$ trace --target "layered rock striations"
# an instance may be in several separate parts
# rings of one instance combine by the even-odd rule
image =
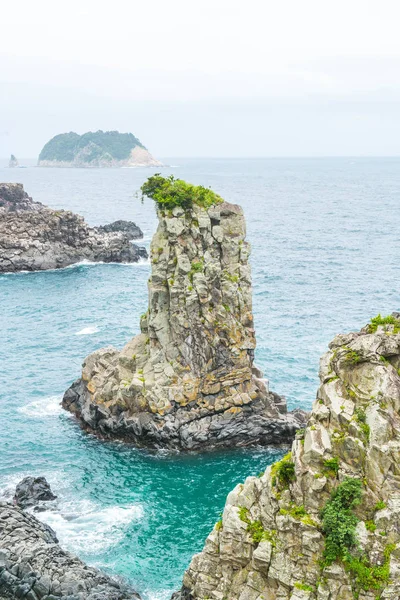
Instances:
[[[84,260],[110,262],[136,262],[141,258],[147,258],[146,250],[131,243],[132,231],[137,227],[131,222],[131,233],[126,233],[126,224],[122,231],[115,229],[108,231],[102,228],[90,228],[82,217],[69,211],[56,211],[32,200],[24,190],[22,184],[2,183],[0,187],[0,272],[15,272],[23,270],[29,271],[61,268]]]
[[[47,142],[39,155],[38,166],[45,167],[76,167],[83,168],[140,167],[163,166],[161,162],[154,158],[143,144],[131,133],[121,133],[117,131],[100,131],[94,132],[88,132],[82,135],[72,132],[57,135]]]
[[[0,598],[14,600],[18,599],[37,600],[141,600],[136,592],[96,569],[88,566],[72,554],[63,550],[59,545],[55,533],[48,527],[20,508],[0,501]]]
[[[249,261],[250,246],[245,239],[245,224],[242,208],[221,201],[207,208],[194,204],[189,207],[158,208],[158,228],[151,244],[151,276],[148,283],[149,307],[141,319],[141,332],[120,351],[110,346],[94,353],[84,360],[82,376],[64,395],[63,406],[77,415],[84,426],[102,436],[154,447],[192,449],[247,445],[251,443],[278,444],[290,442],[301,421],[301,415],[287,414],[285,400],[269,392],[260,371],[253,364],[256,342],[253,322],[251,277]]]
[[[268,468],[260,478],[250,477],[229,494],[222,517],[208,537],[203,551],[194,557],[184,577],[183,589],[172,597],[176,600],[364,600],[398,600],[400,592],[400,322],[396,314],[383,319],[379,316],[360,332],[337,336],[331,343],[329,352],[321,358],[320,385],[309,422],[304,432],[297,434],[290,453],[281,461]]]

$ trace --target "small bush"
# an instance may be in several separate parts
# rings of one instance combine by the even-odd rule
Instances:
[[[219,531],[223,528],[223,525],[222,518],[218,520],[215,525],[216,530]]]
[[[292,456],[291,451],[281,459],[282,460],[273,464],[271,469],[272,479],[272,486],[279,486],[282,488],[288,488],[290,484],[296,480],[295,470],[295,466],[293,461],[291,460]]]
[[[315,588],[307,584],[301,583],[295,583],[294,586],[297,589],[305,591],[315,592]]]
[[[331,477],[335,477],[335,479],[338,475],[339,469],[339,460],[337,457],[333,457],[335,458],[328,459],[324,461],[324,469],[323,471],[326,476]]]
[[[149,178],[141,187],[142,195],[151,198],[156,202],[158,207],[170,210],[176,207],[180,207],[184,209],[190,209],[194,204],[204,208],[208,208],[216,204],[223,202],[222,198],[215,193],[211,189],[200,186],[196,186],[188,183],[180,179],[175,179],[174,176],[164,177],[159,174],[155,174]]]
[[[392,315],[390,315],[383,317],[379,313],[376,317],[372,318],[368,328],[369,333],[373,333],[376,332],[379,326],[393,325],[393,333],[400,333],[400,320],[396,318]]]
[[[376,524],[371,520],[367,520],[365,523],[366,529],[371,532],[375,532],[376,530]]]
[[[355,418],[366,438],[368,441],[370,434],[370,428],[368,424],[366,422],[366,414],[364,410],[358,407],[355,411]]]
[[[347,347],[345,355],[344,360],[346,364],[355,365],[359,363],[363,360],[363,357],[356,351],[352,350],[348,348]]]
[[[374,511],[377,511],[385,509],[387,506],[385,502],[383,501],[378,501],[374,507]]]
[[[249,511],[246,507],[242,506],[239,509],[239,517],[243,522],[247,524],[247,531],[251,534],[253,542],[257,544],[264,540],[269,541],[274,548],[276,545],[276,539],[275,541],[276,534],[276,530],[269,531],[264,529],[260,520],[251,521],[249,515]]]
[[[321,512],[322,524],[322,528],[325,535],[325,547],[324,554],[325,564],[329,565],[337,559],[342,559],[349,555],[349,551],[356,543],[356,527],[359,520],[352,511],[361,502],[362,490],[362,482],[357,479],[347,478],[333,490],[331,497],[327,502]]]

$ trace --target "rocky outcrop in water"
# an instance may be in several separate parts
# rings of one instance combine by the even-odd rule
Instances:
[[[94,568],[88,566],[71,553],[62,550],[53,531],[34,517],[15,506],[0,501],[0,599],[53,600],[140,600],[139,596],[131,589]]]
[[[134,223],[130,221],[120,220],[116,221],[97,228],[98,230],[107,233],[118,232],[122,232],[128,236],[130,240],[143,238],[143,233],[141,229]]]
[[[11,155],[9,162],[9,168],[15,168],[19,167],[19,163],[16,157],[12,154]]]
[[[302,414],[287,414],[285,401],[270,391],[261,373],[253,364],[256,342],[253,322],[251,277],[249,259],[250,247],[245,238],[245,223],[242,208],[223,202],[207,209],[196,205],[189,208],[158,209],[159,224],[151,245],[151,276],[149,280],[149,307],[141,319],[141,332],[120,351],[112,347],[100,349],[85,359],[81,378],[64,395],[63,406],[78,416],[83,426],[103,437],[119,439],[139,445],[188,449],[240,446],[251,444],[283,444],[291,441],[302,420]]]
[[[26,477],[18,483],[14,497],[14,503],[24,509],[35,506],[37,507],[42,505],[42,503],[47,503],[56,500],[57,496],[54,495],[47,480],[43,477]]]
[[[384,318],[378,317],[360,332],[336,336],[320,363],[320,385],[305,432],[297,434],[290,454],[267,469],[261,477],[250,477],[229,494],[222,517],[208,537],[203,551],[194,557],[184,577],[182,590],[172,597],[176,600],[345,600],[398,600],[400,595],[400,314]]]
[[[56,211],[32,200],[24,190],[22,184],[2,183],[0,187],[0,272],[14,272],[24,270],[30,271],[61,268],[85,260],[95,262],[136,262],[141,258],[147,258],[146,250],[131,243],[131,234],[125,233],[128,227],[125,222],[122,232],[116,229],[108,232],[100,228],[90,228],[82,217],[69,211]],[[137,227],[131,223],[131,231]]]

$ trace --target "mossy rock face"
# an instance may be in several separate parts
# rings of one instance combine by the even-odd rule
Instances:
[[[207,538],[203,551],[195,556],[184,577],[182,590],[173,598],[177,600],[210,598],[288,600],[374,600],[378,598],[396,600],[400,597],[400,438],[400,378],[397,366],[400,362],[400,335],[391,318],[380,318],[357,333],[336,336],[321,361],[320,374],[321,383],[306,430],[297,434],[290,453],[269,468],[259,477],[250,477],[229,494],[221,522]],[[248,575],[239,581],[235,580],[236,566],[239,562]],[[349,361],[346,356],[363,358]],[[259,586],[253,589],[256,578]]]
[[[63,406],[81,415],[82,422],[100,435],[149,446],[188,449],[240,446],[251,444],[289,444],[303,421],[299,416],[285,413],[285,401],[269,392],[261,373],[253,364],[256,342],[253,321],[251,275],[244,217],[241,207],[225,202],[210,190],[168,178],[153,176],[144,190],[155,198],[159,223],[151,244],[151,275],[148,282],[149,306],[140,321],[141,332],[122,349],[106,358],[101,350],[86,359],[81,379],[66,394]],[[115,410],[113,406],[120,398],[124,399],[127,410]],[[98,404],[106,392],[109,404],[99,412]]]

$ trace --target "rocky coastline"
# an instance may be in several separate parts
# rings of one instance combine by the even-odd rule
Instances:
[[[0,183],[0,273],[54,269],[62,268],[81,261],[100,262],[136,262],[148,256],[145,248],[132,244],[130,240],[142,237],[140,229],[133,223],[121,221],[102,227],[89,227],[82,217],[69,211],[62,210],[56,211],[38,202],[34,202],[24,190],[22,184]]]
[[[297,434],[290,453],[259,477],[249,477],[228,495],[222,517],[208,537],[202,552],[194,557],[184,577],[182,589],[172,596],[173,600],[351,600],[397,600],[400,596],[400,489],[399,455],[400,451],[400,315],[395,313],[385,319],[379,316],[359,332],[336,336],[320,363],[320,385],[307,427]]]
[[[98,350],[84,360],[81,377],[65,392],[62,406],[76,415],[84,428],[105,439],[118,439],[140,446],[186,450],[207,450],[217,448],[246,446],[250,444],[275,445],[289,444],[304,420],[303,412],[288,413],[284,399],[269,391],[267,383],[253,362],[256,343],[252,311],[252,291],[249,259],[250,247],[246,239],[245,222],[242,209],[216,198],[216,203],[206,207],[194,203],[189,207],[157,208],[159,224],[151,244],[151,276],[149,280],[149,306],[140,323],[141,333],[130,341],[121,351],[111,347]],[[172,182],[156,175],[155,182]],[[197,194],[192,185],[191,192]]]
[[[0,600],[24,599],[29,600],[140,600],[140,596],[130,587],[98,570],[88,566],[75,556],[60,547],[55,532],[21,507],[35,507],[56,498],[45,479],[41,478],[27,478],[17,486],[13,504],[0,501]]]

